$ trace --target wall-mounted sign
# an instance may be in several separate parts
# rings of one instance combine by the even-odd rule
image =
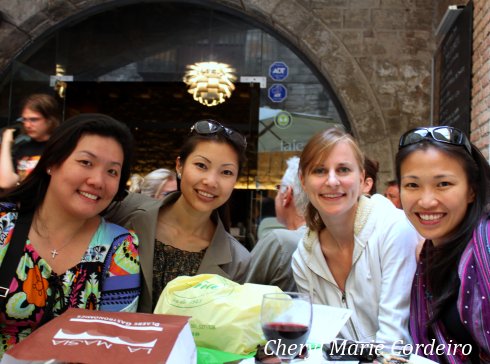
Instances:
[[[288,112],[286,111],[282,111],[278,113],[274,119],[274,122],[275,126],[281,129],[286,129],[290,127],[292,125],[293,119],[292,115]]]
[[[434,125],[447,125],[456,127],[463,130],[468,136],[470,132],[471,105],[472,51],[472,45],[473,5],[470,1],[459,14],[452,25],[451,25],[436,51],[434,61],[433,117]]]
[[[240,78],[240,82],[243,83],[259,83],[261,89],[266,88],[267,84],[267,80],[265,76],[241,76]]]
[[[284,62],[278,61],[273,63],[272,63],[270,67],[269,68],[269,75],[273,80],[278,81],[282,81],[288,77],[288,73],[289,73],[288,67]]]
[[[281,84],[273,84],[268,90],[268,95],[269,99],[273,102],[282,102],[287,96],[287,90],[285,86]]]

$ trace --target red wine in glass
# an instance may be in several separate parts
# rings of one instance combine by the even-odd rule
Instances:
[[[279,293],[270,293],[264,295],[261,308],[261,322],[264,335],[267,341],[264,352],[268,355],[273,354],[277,356],[282,362],[289,362],[295,358],[302,350],[308,337],[311,325],[312,315],[312,308],[310,296],[306,293],[288,292],[283,292]]]
[[[271,349],[281,356],[294,358],[299,354],[302,349],[302,347],[305,343],[309,333],[309,327],[305,325],[292,323],[287,323],[276,322],[265,324],[262,328],[265,336],[269,343]]]

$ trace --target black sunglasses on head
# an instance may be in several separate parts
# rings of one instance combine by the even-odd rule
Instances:
[[[209,119],[207,120],[201,120],[196,122],[190,129],[190,133],[196,133],[199,135],[214,135],[223,132],[227,138],[242,148],[246,148],[247,144],[246,139],[243,135],[236,131],[232,129],[226,127],[214,120]]]
[[[460,130],[453,127],[445,126],[440,126],[436,127],[423,127],[412,129],[401,136],[399,143],[399,150],[410,145],[415,144],[427,139],[448,144],[460,146],[464,146],[470,155],[472,154],[471,144],[465,134]]]

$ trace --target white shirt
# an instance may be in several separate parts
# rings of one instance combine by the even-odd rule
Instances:
[[[380,195],[374,195],[370,198],[361,196],[355,220],[355,238],[352,267],[345,284],[345,293],[340,290],[327,264],[322,252],[317,232],[308,230],[293,256],[292,264],[294,277],[299,291],[311,293],[313,303],[323,304],[352,309],[354,313],[340,333],[342,338],[365,342],[373,341],[391,343],[402,339],[406,344],[411,342],[408,327],[410,295],[412,282],[416,268],[416,248],[419,236],[402,211],[398,209],[387,199]]]

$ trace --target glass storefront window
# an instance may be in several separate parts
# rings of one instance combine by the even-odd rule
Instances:
[[[133,171],[144,174],[161,167],[174,168],[175,158],[181,141],[194,121],[203,118],[214,118],[238,129],[247,136],[249,143],[249,164],[237,187],[241,189],[270,191],[279,183],[289,157],[300,153],[307,140],[316,132],[331,126],[349,127],[344,113],[325,79],[293,49],[265,26],[223,7],[213,8],[198,4],[171,2],[143,2],[130,5],[107,5],[96,13],[75,16],[58,29],[42,37],[20,55],[5,74],[0,75],[0,128],[13,123],[20,112],[18,105],[21,99],[30,93],[39,92],[54,93],[54,76],[69,76],[62,101],[65,117],[78,112],[105,112],[129,124],[136,138],[137,146],[137,161]],[[226,63],[233,67],[237,77],[236,88],[229,100],[217,106],[207,108],[193,100],[182,80],[187,65],[202,61],[214,61]]]
[[[146,3],[112,8],[83,19],[74,18],[72,23],[65,26],[20,56],[9,75],[5,75],[1,94],[0,113],[4,123],[14,119],[16,114],[13,110],[22,97],[31,92],[52,90],[49,86],[49,77],[58,74],[73,76],[73,83],[86,82],[133,82],[137,83],[166,82],[181,82],[187,65],[201,61],[217,61],[230,64],[235,70],[238,81],[252,79],[261,84],[257,101],[247,103],[254,109],[249,111],[249,122],[259,122],[251,128],[241,127],[241,131],[257,130],[256,153],[257,163],[253,178],[255,185],[245,184],[245,188],[272,189],[286,165],[285,160],[292,155],[298,155],[306,141],[317,131],[333,125],[341,126],[342,122],[339,111],[326,86],[292,50],[272,34],[242,17],[219,10],[186,3]],[[233,113],[220,117],[221,105],[204,111],[207,116],[211,114],[224,121],[233,124]],[[172,103],[178,103],[179,98],[192,98],[188,93],[176,91],[177,97]],[[154,165],[140,164],[136,169],[144,174]],[[72,84],[67,82],[67,103],[73,106],[74,100],[69,100]],[[238,95],[246,86],[232,94],[232,98],[250,98],[250,95]],[[171,106],[161,108],[161,119],[167,119],[165,113]],[[184,127],[186,120],[174,120],[173,124]],[[144,110],[140,110],[140,118],[144,119]]]

